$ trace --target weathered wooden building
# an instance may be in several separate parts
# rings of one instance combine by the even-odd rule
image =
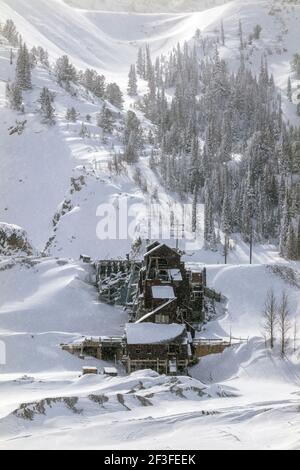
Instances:
[[[129,313],[129,322],[126,326],[124,335],[87,338],[69,345],[62,345],[63,349],[82,357],[93,356],[98,359],[114,362],[121,361],[125,366],[128,373],[138,370],[149,368],[161,373],[172,374],[185,373],[188,367],[204,355],[222,351],[228,344],[209,344],[194,340],[196,328],[208,317],[207,312],[215,314],[214,302],[221,302],[221,295],[206,286],[206,268],[198,272],[194,272],[186,267],[179,251],[157,241],[148,246],[143,261],[129,260],[129,256],[123,260],[100,260],[90,263],[89,256],[82,256],[81,260],[92,265],[94,269],[94,282],[99,290],[99,299],[108,303],[125,306]]]
[[[193,362],[192,341],[190,333],[188,333],[184,325],[176,324],[134,323],[128,323],[125,329],[125,354],[123,358],[123,362],[128,373],[138,370],[145,369],[153,369],[159,373],[170,374],[176,374],[179,372],[185,373],[189,365]]]
[[[144,322],[148,321],[156,323],[163,323],[167,324],[176,322],[181,323],[201,322],[203,320],[204,300],[204,289],[206,285],[206,273],[204,268],[202,273],[194,273],[186,269],[185,265],[181,260],[181,255],[175,250],[166,245],[156,242],[149,246],[144,257],[144,262],[140,274],[138,289],[138,306],[135,319],[139,322]]]

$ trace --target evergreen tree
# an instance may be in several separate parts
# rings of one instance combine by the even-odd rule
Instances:
[[[19,111],[22,109],[22,105],[23,99],[21,90],[19,86],[14,83],[11,84],[7,83],[6,88],[6,96],[9,102],[9,105],[11,109]]]
[[[82,122],[79,134],[80,137],[83,138],[90,137],[90,133],[86,125]]]
[[[297,238],[296,245],[297,255],[297,259],[300,260],[300,217],[298,223]]]
[[[225,45],[225,39],[224,24],[222,19],[221,22],[221,42],[224,47]]]
[[[16,83],[18,87],[22,90],[28,90],[32,88],[31,75],[31,71],[30,58],[28,50],[26,44],[22,44],[19,48],[16,66]]]
[[[133,97],[137,95],[137,81],[136,70],[134,65],[131,65],[129,74],[129,78],[128,89],[127,88],[128,94],[129,96]]]
[[[71,63],[69,58],[66,54],[58,59],[57,60],[55,66],[55,75],[59,84],[61,85],[63,84],[69,87],[71,82],[75,82],[76,84],[77,78],[77,73],[75,67]]]
[[[244,49],[244,42],[243,33],[242,22],[243,21],[239,20],[239,32],[240,46],[240,50],[243,51]]]
[[[195,186],[194,191],[193,198],[192,217],[192,229],[193,233],[196,233],[197,229],[197,215],[198,197],[198,191],[197,186]]]
[[[136,162],[138,159],[138,152],[141,148],[143,143],[142,130],[140,122],[135,113],[128,110],[125,123],[124,135],[125,153],[125,158],[127,162],[132,163]]]
[[[122,107],[124,102],[122,93],[119,87],[116,83],[109,83],[106,88],[105,96],[108,101],[114,106],[120,109],[124,108]]]
[[[54,96],[53,94],[48,88],[44,87],[40,95],[39,101],[40,105],[40,111],[43,117],[43,121],[46,123],[51,124],[51,125],[55,123],[54,117],[55,115],[55,109],[53,105],[54,101]]]
[[[134,137],[131,133],[128,140],[128,141],[125,146],[124,158],[125,160],[128,164],[132,164],[137,162],[139,158],[138,151],[138,149],[135,142]]]
[[[114,125],[114,122],[113,115],[109,108],[108,108],[105,103],[102,108],[101,112],[97,117],[97,125],[102,128],[104,133],[112,133]]]
[[[49,69],[50,66],[49,61],[49,56],[48,52],[41,47],[38,47],[37,50],[37,55],[38,59],[43,66],[48,69]]]
[[[291,79],[289,76],[288,80],[287,91],[287,96],[289,101],[292,102],[292,88]]]
[[[4,25],[2,29],[2,34],[8,41],[13,47],[17,47],[19,44],[20,36],[14,23],[11,19],[8,19]]]
[[[69,108],[68,107],[66,114],[66,120],[69,122],[73,122],[73,123],[77,122],[78,116],[79,118],[79,113],[77,113],[76,109],[73,107]]]
[[[225,235],[228,236],[232,233],[232,229],[231,206],[229,194],[228,189],[226,189],[226,190],[223,202],[222,213],[222,229]]]
[[[139,76],[143,79],[147,78],[146,77],[145,57],[145,56],[143,47],[140,47],[138,52],[137,67],[137,72]]]
[[[292,260],[296,260],[297,258],[297,241],[292,221],[290,221],[287,233],[286,248],[287,257]]]
[[[100,98],[103,98],[105,93],[105,78],[103,75],[99,75],[95,70],[91,69],[86,69],[85,72],[81,72],[79,75],[79,82],[88,90],[96,96]]]
[[[261,35],[262,28],[259,24],[255,26],[253,36],[255,40],[259,40]]]

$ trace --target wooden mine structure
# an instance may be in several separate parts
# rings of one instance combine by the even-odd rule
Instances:
[[[99,260],[91,263],[95,270],[95,280],[101,302],[123,306],[128,309],[130,319],[123,336],[86,338],[82,342],[62,346],[66,350],[82,357],[90,355],[102,360],[115,361],[122,361],[128,373],[140,369],[151,368],[160,373],[175,374],[179,371],[184,373],[190,365],[195,363],[198,357],[224,350],[227,344],[205,344],[193,339],[195,335],[195,329],[205,321],[208,308],[221,301],[221,295],[207,287],[205,267],[201,272],[193,272],[186,268],[179,251],[159,242],[154,242],[148,246],[143,261],[129,260]],[[89,256],[81,256],[82,262],[89,262]]]
[[[205,320],[204,303],[206,280],[206,269],[204,268],[202,272],[196,273],[190,271],[185,268],[185,264],[181,261],[181,257],[180,253],[164,244],[156,242],[147,248],[147,252],[144,256],[144,262],[140,274],[138,288],[138,307],[136,313],[135,320],[139,322],[148,322],[168,324],[173,323],[185,323],[190,328],[192,323],[201,323]]]
[[[123,357],[123,362],[128,373],[142,369],[152,369],[160,373],[168,374],[187,373],[188,368],[194,361],[191,335],[187,331],[185,325],[175,324],[158,324],[147,322],[149,323],[131,323],[127,324],[125,330],[126,344],[125,353]]]
[[[137,283],[139,274],[142,264],[140,261],[118,260],[99,260],[94,263],[94,267],[96,272],[96,282],[99,292],[99,299],[109,304],[115,304],[125,306],[134,309],[137,292]]]

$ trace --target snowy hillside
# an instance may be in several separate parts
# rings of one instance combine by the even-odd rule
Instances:
[[[289,60],[297,49],[299,30],[297,26],[300,16],[299,7],[286,7],[270,16],[271,2],[267,1],[246,2],[239,0],[207,11],[180,15],[132,15],[74,10],[58,0],[45,0],[37,2],[9,1],[2,0],[0,6],[3,19],[12,18],[30,46],[39,45],[48,49],[52,60],[67,52],[78,67],[91,66],[105,73],[109,80],[111,75],[124,89],[127,84],[127,76],[130,63],[135,62],[139,43],[146,41],[150,43],[153,56],[167,52],[180,41],[192,39],[198,27],[209,36],[219,34],[220,20],[223,19],[227,45],[219,50],[233,68],[237,67],[238,47],[237,27],[239,18],[243,19],[244,35],[248,35],[257,23],[262,25],[261,41],[247,48],[246,63],[258,71],[262,52],[267,50],[269,66],[274,75],[275,81],[282,91],[283,111],[287,119],[296,124],[300,121],[296,114],[296,81],[293,82],[294,104],[289,103],[286,94],[286,85],[290,70]],[[60,224],[59,231],[52,253],[62,253],[76,257],[83,251],[95,255],[101,253],[105,256],[109,254],[109,250],[100,248],[94,235],[97,222],[95,212],[98,204],[117,197],[120,192],[125,192],[132,201],[142,202],[144,197],[131,182],[132,178],[117,178],[112,181],[107,177],[105,166],[110,153],[107,146],[99,144],[98,137],[99,131],[93,126],[88,126],[95,138],[83,140],[77,137],[83,117],[90,113],[94,121],[101,104],[84,95],[74,99],[66,94],[50,77],[52,90],[56,93],[57,126],[51,130],[40,125],[38,116],[32,113],[27,114],[27,131],[17,138],[7,135],[6,128],[14,122],[15,114],[1,107],[5,118],[0,121],[3,152],[12,154],[16,157],[3,164],[2,174],[0,218],[6,222],[19,225],[25,229],[38,249],[43,250],[53,234],[53,218],[63,203],[70,199],[71,179],[82,171],[75,167],[86,165],[90,174],[98,163],[97,180],[93,184],[93,177],[89,175],[89,185],[82,188],[81,194],[73,196],[67,216]],[[28,111],[35,109],[38,94],[49,79],[42,68],[38,67],[33,73],[35,89],[26,96]],[[9,48],[1,46],[1,100],[4,105],[5,80],[14,78],[14,67],[8,64]],[[77,125],[67,125],[64,118],[66,107],[77,107],[81,115]],[[148,172],[153,190],[159,185],[157,179]],[[43,152],[32,152],[31,133],[35,136],[35,150],[43,148]],[[18,201],[25,196],[31,204],[21,208]],[[122,254],[128,251],[128,243],[121,250]],[[143,94],[144,83],[139,83],[140,90]],[[125,104],[126,108],[133,103],[129,99]],[[81,197],[90,201],[85,205]],[[236,260],[244,258],[242,254]],[[145,164],[141,164],[145,172]]]
[[[77,8],[98,10],[111,11],[122,11],[134,13],[167,12],[183,12],[204,10],[211,7],[224,3],[229,0],[172,0],[164,3],[159,0],[152,0],[147,2],[143,0],[115,0],[111,1],[103,0],[63,0],[68,4]]]
[[[197,28],[209,35],[218,34],[221,19],[223,21],[228,41],[222,54],[234,64],[238,55],[237,32],[239,18],[243,21],[246,36],[250,34],[257,23],[262,26],[261,44],[249,48],[249,62],[257,69],[260,64],[261,52],[267,51],[269,64],[279,87],[285,91],[289,67],[289,61],[293,53],[298,52],[300,9],[299,5],[283,5],[273,0],[237,0],[229,2],[218,2],[224,4],[205,11],[186,13],[184,7],[178,6],[179,14],[132,14],[103,11],[92,11],[95,1],[91,0],[90,5],[84,0],[85,10],[74,9],[70,5],[82,5],[81,0],[71,0],[67,2],[60,0],[33,0],[29,2],[22,0],[1,0],[0,9],[2,19],[12,18],[22,34],[26,34],[26,40],[30,46],[37,44],[49,50],[50,54],[54,57],[67,53],[78,67],[93,67],[124,84],[127,77],[129,65],[135,62],[139,45],[146,42],[150,44],[152,53],[154,57],[167,52],[179,42],[192,39]],[[117,7],[122,2],[109,2],[111,8]],[[151,2],[146,3],[152,9]],[[152,10],[157,13],[154,5]],[[80,40],[84,36],[84,41]]]
[[[180,41],[188,40],[192,38],[197,27],[205,28],[219,18],[221,13],[227,6],[222,5],[209,12],[205,11],[187,14],[169,14],[131,15],[127,13],[80,10],[72,8],[61,0],[34,0],[30,2],[23,0],[1,0],[0,7],[1,16],[3,19],[10,18],[14,20],[20,32],[25,35],[29,46],[39,45],[47,49],[51,55],[56,58],[64,53],[68,54],[76,66],[81,68],[88,67],[93,67],[104,73],[110,78],[125,84],[124,80],[128,73],[129,65],[135,62],[139,44],[147,42],[151,43],[153,55],[158,55],[169,50]]]
[[[0,0],[0,24],[12,19],[28,48],[30,61],[26,64],[26,51],[0,34],[0,448],[209,449],[299,449],[300,326],[300,157],[297,153],[300,137],[299,73],[291,68],[292,57],[300,53],[300,6],[277,0],[173,0],[169,2],[136,0]],[[183,259],[193,271],[201,271],[206,265],[208,286],[222,295],[222,304],[196,334],[196,339],[232,341],[232,345],[222,353],[204,357],[183,377],[170,377],[146,370],[127,375],[121,363],[117,364],[119,377],[81,376],[82,366],[106,367],[116,364],[87,357],[83,360],[62,350],[61,345],[91,337],[122,335],[129,317],[127,310],[100,302],[92,268],[78,259],[83,254],[95,259],[142,258],[147,238],[160,239],[160,231],[186,203],[192,208],[187,225],[195,223],[194,232],[205,242],[185,251]],[[288,300],[288,315],[286,355],[282,358],[278,324],[274,350],[270,350],[263,315],[269,290],[274,291],[278,308],[285,293]],[[113,207],[118,216],[125,206],[133,237],[100,237],[100,223],[104,207]],[[67,71],[73,78],[61,81],[56,59],[68,55]],[[128,91],[128,74],[131,64],[137,64],[131,83],[132,93]],[[14,88],[14,83],[30,76],[31,84]],[[175,247],[176,229],[173,225],[169,244]],[[249,262],[251,237],[255,234],[251,266]],[[179,248],[186,249],[186,239],[179,240]],[[6,364],[1,356],[5,344]]]

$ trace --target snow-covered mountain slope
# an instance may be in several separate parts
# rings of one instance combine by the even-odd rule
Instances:
[[[103,12],[74,9],[61,0],[35,0],[28,2],[24,0],[0,0],[0,12],[3,19],[10,18],[14,20],[19,30],[31,46],[38,44],[47,49],[52,56],[57,57],[63,54],[68,54],[76,66],[82,68],[93,67],[105,73],[108,78],[115,79],[119,83],[123,80],[125,85],[130,64],[135,63],[139,44],[151,43],[151,48],[154,56],[167,52],[179,42],[191,39],[198,27],[205,28],[219,18],[221,13],[229,6],[223,5],[207,11],[184,14],[133,14],[113,12]]]
[[[99,205],[127,203],[129,208],[137,204],[136,216],[137,236],[147,227],[147,204],[156,188],[160,193],[160,203],[171,205],[177,202],[178,196],[165,194],[156,175],[149,169],[149,158],[145,148],[145,156],[136,167],[126,167],[119,176],[110,172],[108,166],[112,150],[119,152],[121,143],[116,132],[104,145],[101,140],[101,131],[96,125],[96,116],[100,111],[103,103],[79,89],[77,97],[73,97],[57,84],[51,75],[39,65],[33,72],[33,90],[25,93],[24,98],[26,111],[25,115],[8,109],[5,97],[5,81],[14,79],[14,65],[9,65],[9,48],[4,45],[0,47],[0,64],[2,75],[0,83],[0,118],[1,152],[11,157],[1,159],[0,164],[1,173],[0,198],[0,219],[9,224],[16,224],[26,230],[35,247],[41,251],[46,250],[47,254],[68,256],[78,260],[80,253],[87,253],[95,258],[100,257],[123,256],[130,251],[132,239],[116,242],[97,238],[96,229],[100,218],[96,215]],[[48,86],[55,95],[56,125],[52,127],[41,123],[41,115],[37,112],[38,98],[43,86]],[[135,177],[138,166],[147,180],[147,195],[137,185]],[[16,120],[26,121],[25,130],[20,134],[10,135],[8,128],[14,125]],[[79,112],[78,123],[68,123],[65,118],[67,109],[73,106]],[[79,135],[82,122],[86,124],[90,136],[83,138]],[[92,123],[85,122],[87,114],[91,116]]]
[[[65,202],[70,202],[66,216],[60,220],[51,249],[52,254],[63,254],[77,258],[80,252],[107,257],[112,250],[98,241],[95,235],[97,222],[96,211],[99,204],[118,199],[121,192],[133,202],[145,202],[145,196],[133,181],[132,174],[112,179],[108,174],[106,164],[109,158],[109,146],[99,143],[99,130],[93,125],[88,125],[93,139],[82,139],[78,136],[81,122],[86,114],[90,114],[94,119],[102,104],[85,96],[73,97],[64,92],[45,71],[39,67],[33,73],[34,91],[26,94],[27,122],[25,132],[19,136],[9,136],[7,130],[19,116],[6,108],[5,96],[5,80],[14,78],[14,66],[9,66],[9,48],[3,45],[0,51],[0,100],[2,152],[14,157],[1,160],[0,217],[3,221],[23,227],[39,250],[43,250],[48,240],[53,237],[53,218]],[[236,67],[239,54],[239,43],[237,31],[238,19],[242,18],[245,38],[251,32],[256,24],[262,24],[261,40],[247,49],[248,64],[259,70],[262,54],[267,50],[269,64],[278,85],[282,88],[284,112],[287,118],[296,123],[300,118],[296,116],[295,104],[288,103],[285,87],[290,70],[289,60],[297,48],[299,7],[284,6],[279,13],[269,14],[274,2],[268,0],[250,1],[238,0],[206,11],[186,14],[148,15],[136,15],[78,10],[70,7],[60,0],[47,0],[27,2],[20,0],[2,1],[0,7],[2,19],[12,17],[29,45],[40,45],[49,49],[51,61],[61,54],[68,53],[77,66],[92,66],[111,75],[125,87],[129,64],[135,61],[138,45],[145,41],[150,42],[154,56],[167,51],[179,41],[191,39],[199,26],[206,35],[219,35],[220,19],[223,18],[226,40],[225,47],[221,47],[221,53],[228,61],[232,68]],[[56,94],[57,125],[50,129],[40,123],[40,117],[34,113],[38,96],[43,86],[49,86]],[[70,197],[71,179],[86,171],[78,168],[83,166],[87,168],[89,184],[82,187],[82,191]],[[247,246],[239,241],[230,262],[243,262],[248,260]],[[65,121],[65,110],[72,105],[81,113],[78,124],[68,126]],[[274,247],[267,247],[258,251],[255,262],[270,262],[274,257]],[[147,171],[148,185],[153,189],[161,187],[155,176],[148,171],[146,160],[141,163],[143,171]],[[120,243],[118,255],[129,251],[130,243]],[[174,196],[167,196],[161,191],[163,200],[174,203]],[[220,262],[222,257],[216,256],[211,261]],[[93,175],[96,161],[100,169]],[[27,204],[20,205],[19,200],[26,200]],[[125,107],[131,106],[132,102],[128,100]],[[142,210],[141,220],[146,213]],[[296,90],[296,80],[292,87]],[[202,252],[197,259],[202,260]],[[35,140],[32,147],[32,134]]]
[[[197,28],[207,35],[219,36],[221,19],[224,23],[226,45],[221,54],[231,63],[233,68],[237,65],[239,56],[238,21],[242,20],[245,41],[258,23],[262,27],[261,40],[247,49],[246,58],[255,70],[259,70],[262,53],[266,53],[271,71],[274,75],[276,83],[285,94],[292,55],[298,51],[299,37],[300,5],[283,4],[280,0],[235,0],[207,10],[186,13],[146,14],[131,14],[119,12],[93,11],[94,6],[84,1],[85,9],[81,10],[70,6],[75,0],[66,3],[62,0],[0,0],[0,10],[2,19],[12,18],[20,31],[26,38],[29,45],[39,44],[49,50],[50,54],[54,57],[67,53],[78,67],[86,67],[91,66],[103,72],[109,77],[125,85],[130,64],[136,61],[138,46],[144,43],[150,43],[153,57],[166,53],[180,42],[191,40]],[[117,9],[118,2],[111,2]],[[76,0],[77,5],[82,2]],[[183,6],[180,10],[185,11]]]
[[[89,271],[77,261],[81,253],[97,258],[124,257],[131,247],[131,240],[99,240],[96,235],[97,207],[104,203],[139,203],[137,235],[145,229],[148,203],[157,188],[160,202],[172,207],[179,200],[177,195],[166,192],[157,176],[149,167],[149,150],[147,146],[137,165],[126,166],[118,175],[108,169],[112,148],[117,152],[123,147],[117,131],[103,143],[95,121],[103,103],[78,87],[76,96],[72,96],[56,83],[55,78],[39,65],[33,71],[33,91],[24,92],[25,114],[9,110],[5,96],[5,81],[14,79],[14,67],[9,64],[10,48],[4,41],[0,46],[0,221],[26,230],[34,248],[45,251],[48,258],[8,257],[0,260],[0,340],[6,344],[7,365],[0,365],[0,448],[80,448],[299,448],[299,401],[300,367],[299,349],[294,354],[292,341],[287,359],[280,358],[277,344],[273,354],[266,349],[262,329],[262,312],[268,288],[273,287],[278,299],[284,290],[289,295],[291,325],[300,313],[299,282],[300,263],[287,263],[279,257],[278,248],[271,245],[254,247],[254,266],[249,266],[249,246],[237,237],[234,249],[229,255],[229,266],[223,266],[223,253],[202,250],[184,257],[196,270],[202,262],[208,264],[208,284],[226,296],[227,311],[211,321],[199,335],[208,338],[250,338],[218,355],[206,358],[190,371],[193,378],[166,378],[147,371],[126,378],[121,366],[119,378],[79,377],[82,365],[94,365],[100,368],[108,364],[95,360],[85,362],[61,350],[60,343],[70,342],[87,335],[122,334],[128,315],[122,310],[99,303],[96,290],[89,283]],[[259,69],[262,54],[267,53],[269,66],[282,93],[285,116],[296,123],[295,105],[286,101],[286,85],[292,53],[299,52],[299,6],[284,6],[270,0],[237,0],[207,11],[183,13],[126,14],[72,8],[61,0],[0,0],[1,19],[12,18],[29,46],[40,45],[49,50],[50,60],[67,53],[78,67],[94,67],[125,87],[129,65],[135,61],[138,46],[148,41],[154,55],[168,52],[178,41],[191,40],[197,28],[209,36],[218,37],[222,18],[227,42],[219,49],[234,70],[239,55],[238,20],[242,19],[245,38],[258,23],[262,28],[261,39],[246,49],[246,59],[255,71]],[[56,125],[52,127],[41,123],[37,100],[44,85],[55,93]],[[66,109],[72,106],[81,114],[77,123],[66,123]],[[11,135],[8,130],[17,120],[27,120],[23,133]],[[137,184],[135,171],[139,168],[147,181],[148,193]],[[83,138],[79,135],[81,122],[85,122],[90,135]],[[273,5],[280,6],[281,12],[270,13]],[[134,102],[126,98],[125,112]],[[139,114],[146,129],[151,124]],[[85,121],[88,113],[93,122]],[[23,418],[32,415],[33,421]]]
[[[163,12],[163,13],[170,12],[183,12],[204,10],[217,5],[225,3],[230,0],[170,0],[167,2],[163,2],[160,0],[153,0],[149,1],[141,0],[70,0],[63,0],[68,4],[75,7],[83,9],[87,9],[109,11],[120,11],[134,13],[134,12],[138,13]]]

